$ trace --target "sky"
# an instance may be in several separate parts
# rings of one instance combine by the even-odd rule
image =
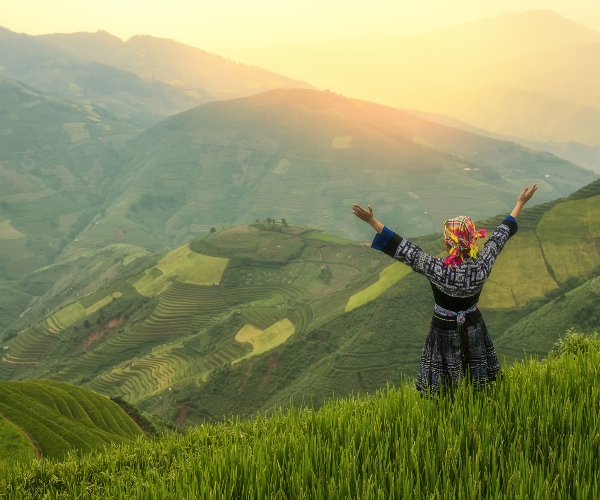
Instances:
[[[332,39],[355,38],[371,34],[394,35],[412,35],[463,22],[496,16],[509,12],[521,12],[540,9],[551,10],[600,32],[600,2],[596,0],[284,0],[34,0],[0,0],[0,25],[14,31],[31,34],[105,30],[125,40],[136,34],[145,34],[172,39],[207,50],[226,48],[255,47],[296,43],[308,44]]]

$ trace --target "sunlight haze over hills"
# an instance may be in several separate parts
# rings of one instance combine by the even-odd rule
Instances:
[[[590,1],[509,0],[485,2],[478,0],[426,0],[419,2],[384,0],[361,0],[350,2],[339,0],[318,1],[314,0],[279,2],[260,0],[249,2],[242,0],[228,0],[220,2],[198,2],[191,0],[156,1],[130,0],[126,2],[115,0],[92,0],[76,3],[66,0],[57,0],[51,3],[40,0],[27,0],[20,2],[11,2],[2,6],[2,24],[11,29],[32,34],[63,32],[105,30],[125,39],[137,34],[150,34],[173,39],[209,50],[227,48],[321,42],[333,39],[351,39],[373,34],[410,36],[446,26],[507,13],[538,9],[550,9],[593,29],[600,30],[600,4]]]

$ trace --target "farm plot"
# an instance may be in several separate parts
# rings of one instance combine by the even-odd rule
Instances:
[[[19,427],[5,419],[0,414],[0,471],[13,466],[18,462],[25,463],[35,458],[35,453],[33,445],[29,441],[27,437]]]
[[[191,250],[188,244],[167,254],[158,262],[156,266],[145,271],[140,278],[132,283],[138,292],[145,296],[153,296],[158,295],[165,291],[175,279],[181,283],[200,285],[213,285],[220,282],[223,273],[228,262],[227,258],[212,257],[200,254]]]
[[[537,232],[546,260],[552,269],[557,280],[562,283],[572,276],[581,276],[585,275],[600,265],[600,226],[598,222],[600,218],[600,195],[591,198],[569,201],[560,204],[551,209],[543,216],[538,225]]]
[[[47,328],[50,333],[57,334],[81,320],[87,316],[92,314],[115,299],[122,296],[122,292],[114,292],[92,303],[87,307],[84,299],[75,302],[61,309],[46,319],[45,323]]]
[[[11,225],[9,220],[7,221],[0,221],[0,239],[16,239],[24,237],[24,235],[13,227]]]
[[[228,262],[227,258],[212,257],[193,252],[187,244],[169,253],[158,262],[156,267],[162,271],[165,276],[173,277],[176,276],[178,282],[199,285],[211,285],[220,282],[223,272]]]
[[[196,361],[189,351],[185,353],[185,349],[179,348],[158,356],[149,356],[140,360],[135,360],[123,368],[117,368],[92,380],[87,386],[92,389],[105,394],[118,395],[130,402],[134,402],[155,392],[170,386],[179,379],[190,377],[195,374],[194,368]]]
[[[259,306],[255,307],[247,307],[243,309],[241,313],[242,317],[245,321],[262,330],[266,329],[275,323],[282,320],[286,315],[286,310],[280,307],[262,307]]]
[[[49,355],[56,345],[58,341],[57,336],[46,333],[34,328],[28,328],[22,331],[13,339],[7,343],[9,348],[2,359],[2,364],[15,365],[31,365],[36,364]]]
[[[219,288],[194,285],[175,282],[168,290],[161,295],[157,306],[152,315],[129,334],[134,336],[163,335],[185,335],[197,331],[205,324],[226,311],[226,305]]]
[[[548,272],[537,238],[532,231],[522,231],[513,236],[496,261],[488,282],[483,289],[480,304],[482,308],[522,307],[526,305],[528,301],[534,298],[541,297],[558,286]],[[496,286],[488,288],[493,282]],[[505,294],[511,293],[511,299]],[[511,302],[515,303],[513,306],[507,305]]]
[[[389,288],[411,272],[410,267],[399,262],[396,262],[381,271],[377,282],[351,296],[346,304],[345,311],[348,312],[369,302],[376,298]]]
[[[91,392],[85,389],[55,382],[43,381],[25,381],[21,382],[0,382],[0,412],[28,433],[36,443],[43,456],[50,458],[62,458],[69,450],[76,449],[83,452],[99,449],[108,444],[130,441],[141,435],[141,431],[117,405],[105,397]]]
[[[251,345],[253,350],[246,355],[233,361],[232,364],[235,364],[241,361],[266,352],[282,344],[294,333],[295,329],[293,325],[287,317],[269,327],[265,330],[261,330],[249,324],[244,326],[235,336],[236,341],[243,343],[247,343]]]

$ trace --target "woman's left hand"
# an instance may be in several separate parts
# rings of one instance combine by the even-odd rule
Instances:
[[[370,224],[372,224],[375,219],[372,208],[368,204],[368,210],[357,204],[352,205],[353,212],[358,218]]]

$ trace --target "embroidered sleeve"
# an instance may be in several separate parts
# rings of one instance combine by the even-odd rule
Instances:
[[[498,226],[492,235],[485,244],[483,248],[479,253],[476,260],[478,265],[478,280],[482,282],[486,280],[490,274],[493,265],[497,257],[508,240],[517,230],[517,225],[516,221],[512,216],[508,216],[499,227]]]
[[[372,247],[407,265],[416,272],[424,275],[434,282],[442,281],[444,274],[446,270],[442,259],[433,256],[422,251],[420,247],[401,237],[385,226],[382,233],[376,235],[372,243]]]

